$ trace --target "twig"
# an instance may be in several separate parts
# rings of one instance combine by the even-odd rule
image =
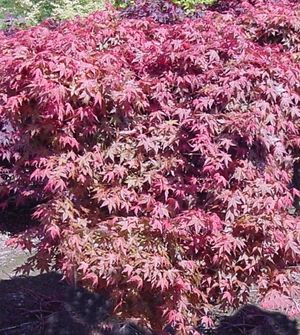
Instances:
[[[13,326],[5,328],[0,329],[0,333],[3,332],[4,332],[20,328],[24,326],[30,325],[34,323],[37,324],[35,325],[40,324],[36,321],[32,322],[33,321],[29,322],[28,322],[20,324],[16,326]]]

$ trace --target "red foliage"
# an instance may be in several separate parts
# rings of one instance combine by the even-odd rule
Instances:
[[[248,299],[251,284],[257,283],[260,297],[269,292],[286,303],[288,311],[295,312],[294,299],[298,297],[299,288],[290,277],[291,267],[298,264],[300,256],[300,219],[288,212],[299,192],[291,187],[293,164],[299,157],[300,131],[299,126],[300,106],[299,89],[300,67],[296,55],[299,50],[299,5],[288,1],[270,2],[256,1],[255,6],[245,1],[238,11],[206,11],[202,18],[186,18],[172,24],[159,23],[152,18],[137,19],[120,17],[118,12],[108,11],[95,13],[86,19],[65,22],[54,28],[46,23],[11,36],[1,36],[0,59],[0,114],[3,121],[0,136],[0,183],[1,205],[4,209],[9,202],[26,203],[27,199],[39,201],[33,216],[41,222],[38,227],[15,239],[15,243],[27,248],[36,247],[37,253],[24,268],[34,266],[43,270],[59,266],[70,281],[75,274],[82,285],[108,289],[116,301],[115,312],[123,316],[138,317],[158,330],[168,323],[177,324],[180,333],[200,319],[208,325],[211,321],[209,310],[216,305],[221,307],[236,306]]]

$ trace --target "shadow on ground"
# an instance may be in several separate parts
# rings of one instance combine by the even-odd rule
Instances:
[[[0,335],[73,335],[98,334],[92,330],[107,318],[109,314],[110,303],[106,297],[91,293],[83,289],[79,289],[75,290],[62,281],[60,275],[55,273],[49,273],[36,276],[24,277],[17,277],[7,280],[0,281]]]

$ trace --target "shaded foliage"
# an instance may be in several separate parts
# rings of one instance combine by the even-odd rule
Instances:
[[[134,18],[137,19],[141,19],[145,17],[151,17],[156,21],[160,23],[171,23],[179,21],[186,17],[185,11],[181,8],[177,6],[170,0],[156,0],[152,1],[146,0],[138,0],[134,3],[123,10],[122,15],[124,17]]]
[[[253,305],[245,305],[238,311],[231,316],[224,317],[216,331],[216,335],[286,335],[297,335],[298,333],[296,320],[289,320],[286,315],[278,312],[271,312],[265,311]]]

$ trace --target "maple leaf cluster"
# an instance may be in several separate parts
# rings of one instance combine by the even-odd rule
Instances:
[[[216,306],[225,310],[249,300],[251,285],[256,284],[259,297],[266,296],[266,303],[282,301],[289,314],[296,314],[299,287],[292,274],[300,259],[300,220],[290,211],[299,192],[292,184],[293,167],[299,159],[300,131],[300,65],[297,55],[300,46],[299,3],[290,1],[245,1],[229,8],[213,7],[193,16],[167,20],[164,8],[162,21],[142,8],[139,16],[137,7],[124,13],[111,9],[54,25],[49,21],[35,27],[6,36],[1,34],[0,59],[0,204],[3,211],[12,202],[23,206],[34,198],[38,204],[34,209],[33,217],[40,225],[12,239],[13,244],[37,251],[23,267],[24,272],[36,267],[42,271],[60,268],[67,279],[98,290],[108,290],[115,301],[115,314],[125,317],[135,317],[159,332],[168,324],[176,326],[179,333],[186,333],[197,323],[212,324],[211,309]]]

